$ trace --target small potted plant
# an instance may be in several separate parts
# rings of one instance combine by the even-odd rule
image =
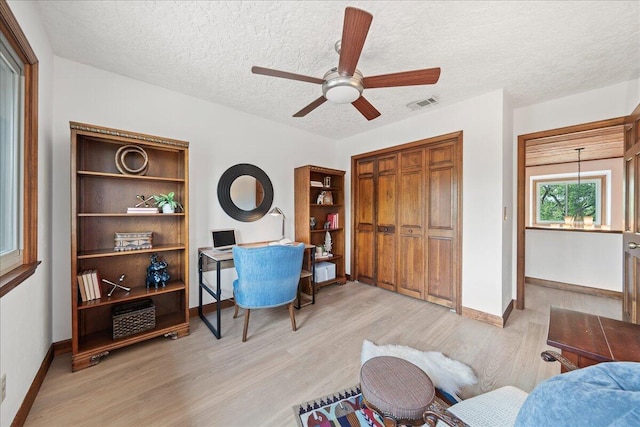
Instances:
[[[155,203],[159,208],[162,208],[162,213],[174,213],[177,207],[183,210],[183,206],[175,200],[175,196],[174,192],[169,192],[168,194],[164,194],[154,195]]]

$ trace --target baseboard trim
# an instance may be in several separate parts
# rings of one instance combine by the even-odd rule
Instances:
[[[525,277],[525,283],[533,285],[568,291],[583,294],[604,297],[614,299],[622,299],[623,293],[621,292],[590,287],[548,280],[529,277]]]
[[[513,302],[510,304],[511,310],[507,307],[507,311],[505,311],[505,315],[501,316],[494,315],[466,307],[462,307],[462,311],[461,315],[464,317],[490,324],[498,327],[503,328],[507,319],[502,316],[508,316],[512,310]],[[509,314],[506,313],[509,311]]]
[[[49,348],[33,381],[26,395],[11,424],[12,427],[20,427],[24,425],[33,404],[34,403],[40,388],[43,383],[54,357],[54,345],[52,344]]]
[[[71,353],[72,351],[72,342],[69,338],[68,340],[61,341],[54,343],[53,344],[53,352],[54,357],[56,357],[63,354]]]
[[[503,314],[502,319],[502,326],[506,325],[506,323],[515,306],[515,301],[512,299],[506,308]]]

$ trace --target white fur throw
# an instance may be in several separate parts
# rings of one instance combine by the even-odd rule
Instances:
[[[452,396],[457,399],[457,394],[462,387],[478,383],[477,379],[471,368],[463,363],[449,358],[439,352],[431,351],[424,352],[407,346],[397,345],[384,345],[378,346],[369,340],[364,340],[363,343],[361,357],[361,364],[374,357],[381,356],[392,356],[404,359],[414,364],[423,370],[431,379],[435,387],[440,389]]]

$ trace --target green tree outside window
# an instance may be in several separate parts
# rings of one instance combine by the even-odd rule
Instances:
[[[575,217],[576,215],[587,216],[592,216],[595,222],[599,222],[597,207],[598,188],[595,182],[581,182],[579,186],[576,182],[571,182],[538,184],[538,222],[549,223],[559,223],[564,222],[564,217],[567,216]]]

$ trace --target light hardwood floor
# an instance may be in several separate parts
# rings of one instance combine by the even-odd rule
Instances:
[[[362,284],[350,282],[343,286],[332,286],[322,289],[315,304],[295,312],[299,330],[292,333],[286,308],[252,311],[247,343],[241,343],[243,318],[232,319],[233,308],[225,309],[222,316],[222,339],[217,341],[198,317],[191,320],[191,335],[174,341],[160,338],[114,352],[95,367],[72,373],[70,355],[61,355],[54,360],[27,420],[27,426],[296,426],[292,406],[357,384],[362,340],[368,339],[378,344],[403,344],[422,350],[435,350],[472,366],[480,383],[463,391],[463,396],[468,397],[508,384],[530,391],[540,381],[559,373],[559,364],[542,362],[538,354],[549,346],[545,345],[550,304],[620,319],[621,301],[526,285],[527,309],[513,311],[504,329],[461,317],[445,308]]]

